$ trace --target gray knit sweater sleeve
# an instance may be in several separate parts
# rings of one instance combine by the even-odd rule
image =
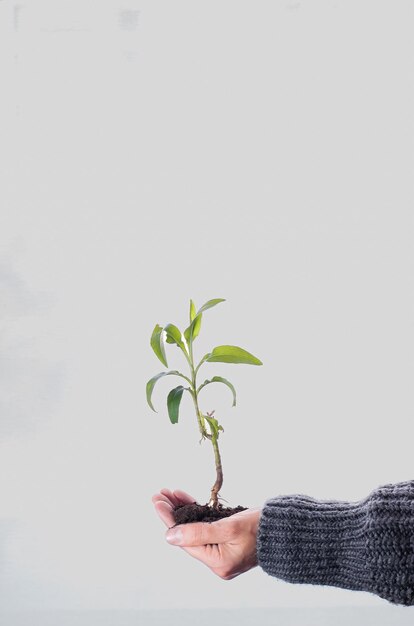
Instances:
[[[377,488],[361,501],[353,502],[326,500],[319,501],[306,495],[277,496],[266,501],[261,514],[257,538],[258,563],[266,573],[291,583],[303,583],[334,586],[352,590],[371,592],[392,603],[409,606],[414,606],[414,480],[395,484],[387,484]]]

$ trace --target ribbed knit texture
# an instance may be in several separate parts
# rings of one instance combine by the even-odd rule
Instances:
[[[414,605],[414,480],[380,486],[361,501],[351,502],[328,500],[317,500],[309,496],[299,494],[274,497],[266,501],[261,514],[257,538],[258,563],[266,573],[291,583],[303,583],[334,586],[352,590],[371,592],[392,603],[408,606]]]

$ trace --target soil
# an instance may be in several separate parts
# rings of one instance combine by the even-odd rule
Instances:
[[[179,505],[173,509],[173,512],[176,523],[176,525],[194,522],[213,522],[230,516],[236,513],[246,510],[246,507],[241,506],[233,507],[225,507],[221,504],[215,509],[206,505],[201,505],[196,502],[191,504]]]

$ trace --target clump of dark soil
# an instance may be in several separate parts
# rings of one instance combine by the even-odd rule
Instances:
[[[189,504],[179,505],[173,509],[173,514],[175,519],[176,525],[194,522],[213,522],[230,516],[236,513],[246,510],[246,507],[241,506],[233,507],[225,507],[220,503],[217,508],[209,507],[207,504],[201,505],[196,502]]]

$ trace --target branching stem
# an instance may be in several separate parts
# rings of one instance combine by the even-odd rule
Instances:
[[[210,432],[207,431],[206,426],[206,420],[199,407],[198,400],[198,394],[196,378],[198,370],[202,363],[199,363],[198,367],[194,369],[194,365],[192,349],[192,342],[190,339],[189,356],[189,360],[192,376],[192,380],[190,392],[193,399],[199,427],[202,439],[209,439],[212,443],[214,451],[216,472],[216,480],[211,490],[210,499],[208,506],[214,508],[218,508],[218,495],[223,483],[223,474],[222,465],[218,442],[218,432],[215,432],[210,423]],[[207,415],[211,417],[213,412]]]

